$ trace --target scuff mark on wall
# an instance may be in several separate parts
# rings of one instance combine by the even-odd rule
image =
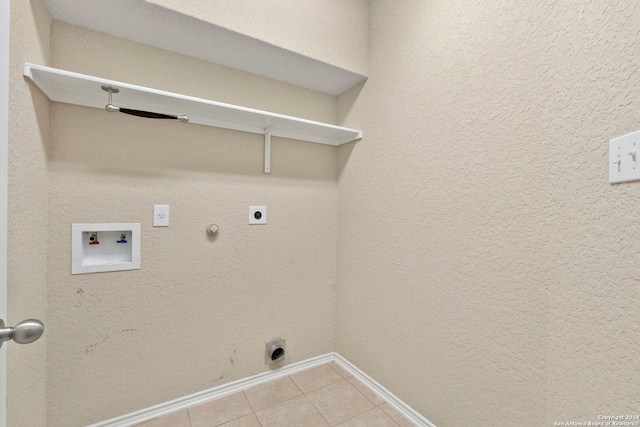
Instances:
[[[86,346],[85,347],[85,354],[88,354],[93,352],[98,346],[101,342],[103,343],[107,341],[109,337],[108,333],[107,335],[103,336],[102,340],[100,341],[98,341],[93,344]]]

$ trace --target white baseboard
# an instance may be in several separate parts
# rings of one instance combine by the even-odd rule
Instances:
[[[421,427],[437,427],[431,422],[416,411],[388,390],[347,360],[337,353],[334,353],[334,362],[351,374],[395,410],[416,426]]]
[[[334,362],[351,374],[386,402],[390,406],[418,427],[436,427],[436,426],[367,375],[337,353],[330,353],[319,356],[225,384],[180,398],[124,415],[87,426],[88,427],[128,427],[158,417],[176,412],[239,392],[273,380],[288,376],[321,365]]]
[[[86,427],[127,427],[158,417],[176,412],[233,394],[267,382],[334,361],[334,353],[330,353],[319,356],[238,380],[170,401],[94,424]]]

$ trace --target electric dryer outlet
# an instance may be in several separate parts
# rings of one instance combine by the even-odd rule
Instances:
[[[262,225],[267,224],[267,210],[266,206],[249,206],[249,225]]]

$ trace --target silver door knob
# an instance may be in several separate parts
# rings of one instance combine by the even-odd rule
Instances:
[[[4,321],[0,318],[0,348],[4,341],[12,340],[20,344],[27,344],[35,341],[41,337],[44,331],[44,326],[41,321],[34,319],[29,319],[21,322],[14,327],[5,327]]]

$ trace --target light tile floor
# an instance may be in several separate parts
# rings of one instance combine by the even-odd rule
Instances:
[[[172,414],[144,422],[136,427],[317,427],[337,426],[342,427],[412,427],[411,423],[405,419],[355,378],[333,362],[286,377],[219,399]]]

